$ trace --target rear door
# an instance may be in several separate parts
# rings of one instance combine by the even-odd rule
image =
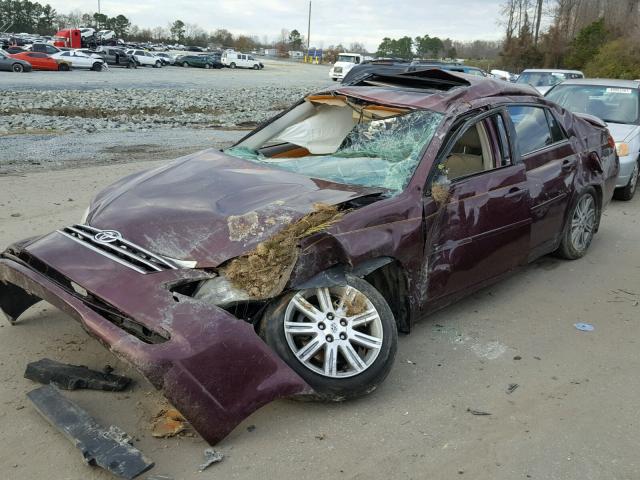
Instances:
[[[499,111],[483,115],[466,122],[452,137],[437,164],[431,185],[431,200],[439,204],[431,224],[427,240],[426,267],[428,274],[427,298],[432,301],[458,293],[465,294],[490,280],[527,262],[531,219],[528,206],[528,194],[525,167],[512,153],[506,111]]]
[[[578,156],[561,126],[550,109],[537,105],[514,105],[507,108],[517,136],[517,148],[526,170],[529,193],[532,222],[531,233],[530,260],[548,253],[555,249],[564,225],[564,219],[570,198],[571,189],[578,161]]]

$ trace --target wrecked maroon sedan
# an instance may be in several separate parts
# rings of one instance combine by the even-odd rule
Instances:
[[[408,333],[416,320],[552,251],[570,260],[584,256],[599,226],[601,212],[612,197],[618,168],[615,146],[603,123],[575,116],[539,96],[533,89],[498,81],[431,70],[397,75],[371,75],[356,85],[310,95],[223,152],[207,150],[123,179],[98,194],[80,223],[9,246],[0,259],[0,307],[13,324],[30,306],[44,299],[80,321],[88,332],[143,373],[173,403],[210,444],[219,441],[250,413],[278,397],[308,395],[325,400],[341,400],[369,393],[387,376],[395,356],[398,331]]]

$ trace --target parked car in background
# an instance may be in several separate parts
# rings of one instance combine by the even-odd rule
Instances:
[[[220,56],[203,54],[201,55],[186,55],[176,58],[175,64],[184,67],[195,67],[211,69],[211,68],[215,68],[219,69],[224,67],[220,60]]]
[[[44,53],[48,55],[52,55],[61,51],[61,49],[55,46],[49,44],[41,43],[36,43],[38,44],[33,44],[30,49],[31,51],[36,52]]]
[[[184,49],[187,51],[194,52],[204,52],[205,50],[204,48],[197,46],[188,46]]]
[[[44,53],[38,52],[24,52],[17,54],[12,54],[10,57],[26,61],[31,64],[33,70],[54,71],[69,71],[71,68],[71,63],[60,59],[55,59]]]
[[[397,348],[398,331],[409,333],[417,320],[488,285],[545,254],[555,252],[569,260],[585,256],[599,227],[601,215],[612,195],[618,168],[614,145],[604,124],[574,116],[528,87],[453,72],[427,71],[375,76],[353,86],[321,91],[306,97],[262,125],[224,152],[210,148],[146,172],[133,173],[97,194],[82,220],[46,235],[17,242],[0,254],[0,311],[19,329],[21,314],[43,299],[81,322],[81,326],[115,354],[126,359],[168,396],[206,441],[216,444],[254,410],[279,397],[297,395],[334,402],[372,393],[391,371]],[[28,326],[28,341],[35,342],[36,323]]]
[[[155,68],[159,68],[162,67],[162,60],[155,56],[150,52],[138,49],[131,49],[126,51],[127,54],[132,56],[132,57],[139,66],[151,66]]]
[[[222,64],[225,66],[233,69],[238,68],[246,68],[258,70],[264,68],[264,65],[253,57],[252,55],[235,52],[223,52],[221,58]]]
[[[56,60],[58,59],[69,62],[73,68],[84,69],[90,69],[96,71],[101,71],[106,65],[102,58],[94,58],[76,50],[69,51],[62,51],[50,56]]]
[[[28,49],[18,46],[17,46],[13,45],[15,46],[10,46],[5,49],[4,49],[7,53],[12,54],[21,53],[29,50],[26,50]]]
[[[18,73],[26,72],[30,72],[32,68],[31,64],[27,61],[20,59],[16,58],[12,58],[11,54],[4,50],[0,50],[0,71],[8,71]]]
[[[107,64],[111,66],[123,66],[128,68],[132,66],[136,66],[135,59],[134,61],[133,57],[127,54],[124,49],[108,46],[100,46],[94,53],[104,59]]]
[[[621,200],[631,200],[636,192],[638,179],[640,172],[640,81],[604,79],[577,79],[564,81],[547,92],[546,98],[575,113],[592,115],[601,119],[605,122],[615,141],[620,161],[620,170],[616,185],[615,198]]]
[[[154,52],[154,55],[162,61],[163,65],[174,65],[176,60],[175,57],[167,53],[163,52]]]
[[[584,78],[584,75],[581,71],[575,70],[541,69],[525,69],[520,75],[516,81],[519,84],[527,84],[532,86],[538,90],[543,95],[553,86],[566,80]]]
[[[361,64],[364,60],[364,56],[358,53],[341,53],[334,64],[331,68],[329,74],[330,78],[334,81],[341,80],[357,65]]]

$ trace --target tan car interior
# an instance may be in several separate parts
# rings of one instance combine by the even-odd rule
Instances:
[[[444,163],[447,169],[449,180],[484,171],[494,169],[494,161],[486,130],[482,122],[480,122],[468,129],[454,146],[451,152]]]

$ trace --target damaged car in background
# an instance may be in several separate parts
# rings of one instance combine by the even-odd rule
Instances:
[[[570,260],[584,256],[598,228],[602,211],[612,197],[619,166],[613,140],[601,122],[578,117],[541,97],[534,89],[438,69],[390,75],[372,73],[358,83],[307,96],[223,152],[211,149],[183,157],[164,166],[123,178],[97,195],[79,223],[11,245],[0,257],[0,308],[14,325],[29,307],[44,299],[80,322],[86,331],[150,379],[210,444],[220,440],[253,411],[278,397],[302,396],[334,402],[371,393],[389,373],[397,348],[397,332],[409,333],[416,320],[492,282],[543,255],[554,252]]]

